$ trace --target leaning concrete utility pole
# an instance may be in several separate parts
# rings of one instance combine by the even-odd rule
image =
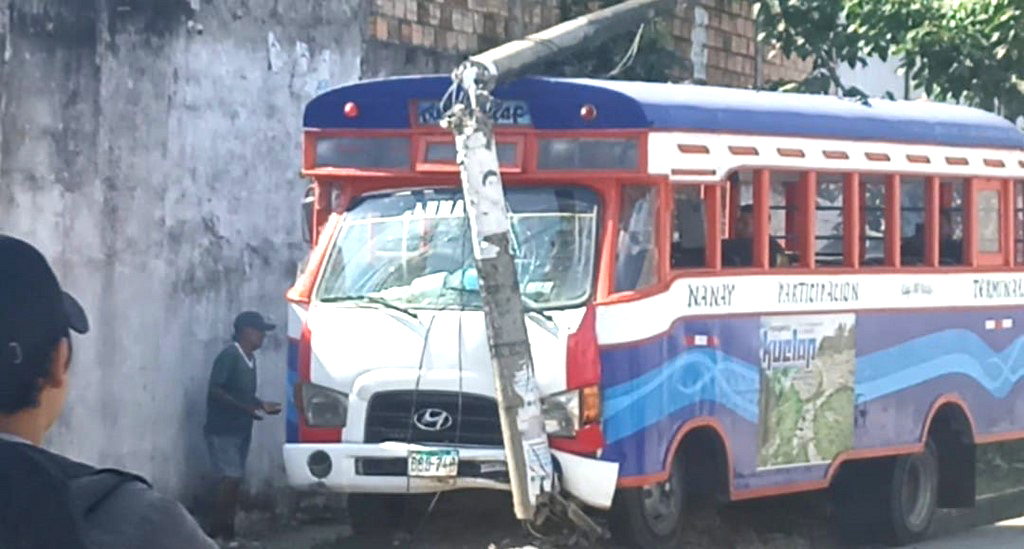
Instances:
[[[557,498],[553,465],[542,416],[539,393],[535,380],[519,285],[512,253],[509,216],[506,206],[495,143],[493,123],[487,114],[492,91],[498,82],[555,57],[565,55],[582,46],[592,46],[612,36],[635,27],[676,5],[676,0],[630,0],[497,47],[467,59],[453,73],[454,85],[448,96],[454,101],[443,122],[454,133],[480,288],[495,381],[504,444],[516,516],[522,521],[533,521],[539,502],[549,495]]]

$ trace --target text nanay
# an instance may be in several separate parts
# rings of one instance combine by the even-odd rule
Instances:
[[[732,298],[736,285],[731,283],[711,284],[691,284],[688,285],[688,299],[687,304],[688,308],[700,307],[704,308],[727,307],[732,306]]]

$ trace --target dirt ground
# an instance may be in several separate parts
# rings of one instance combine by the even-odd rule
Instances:
[[[509,496],[501,493],[475,491],[443,494],[429,513],[424,512],[431,500],[420,500],[408,514],[404,524],[396,524],[388,536],[373,538],[353,537],[341,501],[305,503],[305,508],[293,513],[290,520],[281,521],[266,513],[248,513],[240,518],[240,529],[246,539],[252,540],[241,547],[248,549],[363,549],[390,547],[417,549],[487,549],[592,547],[596,549],[611,549],[619,546],[610,540],[597,543],[574,542],[568,536],[549,531],[548,539],[538,539],[521,528],[512,514]],[[830,531],[824,516],[825,500],[819,494],[772,501],[733,505],[715,512],[695,512],[690,520],[686,547],[701,548],[769,549],[795,549],[840,546]]]
[[[430,497],[420,498],[410,506],[402,524],[394,524],[387,536],[375,538],[360,538],[352,535],[342,495],[306,494],[294,498],[291,504],[275,511],[249,511],[239,516],[239,530],[247,541],[240,549],[352,549],[398,547],[414,549],[503,549],[524,548],[549,549],[574,547],[567,538],[557,536],[540,540],[524,531],[512,514],[510,496],[503,493],[484,491],[463,491],[442,494],[431,508]],[[824,492],[734,504],[715,511],[694,511],[689,518],[687,547],[698,549],[827,549],[843,547],[830,526],[828,497]],[[978,448],[978,496],[1016,490],[1024,495],[1024,441]],[[1024,512],[1023,495],[1012,500],[1015,511],[979,510],[979,518],[968,524],[956,513],[941,510],[935,521],[949,532],[962,528],[951,524],[959,521],[966,527],[998,521]],[[575,544],[579,547],[610,549],[618,546],[609,540],[595,544]]]

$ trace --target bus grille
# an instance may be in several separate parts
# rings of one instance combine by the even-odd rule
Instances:
[[[460,415],[459,392],[417,391],[390,391],[375,394],[369,402],[365,427],[364,442],[371,443],[390,441],[485,446],[503,446],[497,403],[491,398],[462,393]],[[437,430],[423,429],[412,420],[416,414],[427,410],[431,411],[427,425]],[[443,411],[451,421],[438,421],[443,415],[436,411]]]

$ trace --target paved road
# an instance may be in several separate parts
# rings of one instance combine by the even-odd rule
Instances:
[[[914,546],[920,549],[962,549],[966,548],[989,549],[1019,549],[1024,547],[1024,516],[989,526],[981,527],[954,535],[947,536]]]

